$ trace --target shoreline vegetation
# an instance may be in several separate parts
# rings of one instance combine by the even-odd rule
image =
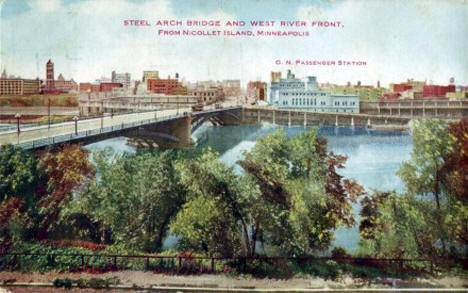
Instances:
[[[219,154],[208,148],[201,151],[189,150],[141,150],[134,154],[117,155],[110,149],[91,153],[78,145],[68,145],[31,153],[9,146],[0,147],[0,270],[17,272],[114,273],[119,270],[147,270],[159,274],[197,275],[216,272],[227,277],[289,279],[318,278],[331,281],[352,279],[363,284],[381,283],[382,279],[415,280],[419,278],[432,281],[442,278],[466,279],[467,267],[468,175],[468,118],[450,124],[440,120],[417,120],[413,130],[413,149],[410,160],[404,163],[397,173],[407,187],[407,193],[367,191],[357,182],[343,177],[338,171],[345,166],[347,157],[327,151],[327,141],[313,128],[294,137],[288,137],[280,130],[258,140],[253,148],[238,163],[244,172],[239,174],[218,160]],[[338,246],[331,251],[330,258],[322,261],[304,259],[325,254],[330,248],[336,229],[343,227],[359,226],[360,235],[359,251],[353,256]],[[176,235],[178,240],[174,250],[164,250],[162,244],[168,234]],[[407,261],[382,264],[374,259],[424,259],[428,262]],[[360,222],[353,216],[352,205],[361,202]],[[133,258],[128,255],[157,255],[168,257],[163,259]],[[38,255],[13,255],[21,252]]]

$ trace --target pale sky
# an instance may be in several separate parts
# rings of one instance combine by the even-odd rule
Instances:
[[[315,75],[319,81],[343,84],[347,82],[376,85],[377,79],[384,85],[412,78],[445,85],[454,76],[456,84],[468,85],[468,3],[464,0],[325,0],[321,1],[283,0],[239,0],[235,1],[219,0],[50,0],[1,0],[0,34],[1,38],[0,67],[11,74],[26,78],[45,77],[45,62],[50,58],[55,62],[55,76],[62,72],[66,79],[72,77],[79,82],[92,81],[103,76],[110,77],[111,71],[130,72],[133,79],[141,79],[143,70],[159,70],[162,77],[173,76],[177,72],[188,81],[206,80],[241,79],[244,85],[249,80],[269,81],[270,71],[284,71],[291,69],[300,77]],[[226,20],[299,20],[310,21],[317,20],[340,21],[344,27],[333,29],[307,28],[311,35],[305,38],[217,37],[170,37],[158,36],[156,27],[125,27],[122,21],[127,19],[144,19],[153,24],[158,20]],[[275,65],[277,60],[366,60],[367,66],[337,66]]]

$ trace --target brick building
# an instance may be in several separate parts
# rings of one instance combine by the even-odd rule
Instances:
[[[256,98],[254,99],[265,101],[267,84],[265,82],[255,81],[256,82],[251,81],[248,83],[247,90],[247,94],[249,98]]]
[[[54,83],[54,63],[53,63],[50,58],[46,64],[46,89],[51,90],[55,88]]]
[[[222,88],[220,87],[211,87],[207,88],[199,87],[199,88],[191,90],[187,93],[191,96],[195,96],[197,98],[198,102],[202,104],[207,105],[221,101],[224,99],[224,92]]]
[[[102,92],[111,92],[113,88],[120,88],[124,86],[120,83],[108,82],[104,82],[106,83],[100,83],[99,86],[99,91]]]
[[[406,84],[407,83],[404,83],[400,84],[392,84],[391,87],[393,93],[398,93],[406,91],[412,89],[412,85]]]
[[[433,97],[446,97],[446,94],[450,92],[455,92],[456,88],[455,85],[442,86],[438,85],[427,85],[423,87],[423,96],[424,98]]]
[[[182,85],[178,80],[179,79],[163,79],[149,78],[145,80],[147,84],[147,90],[150,92],[154,93],[158,93],[168,95],[187,95],[187,88]]]
[[[79,91],[82,92],[99,92],[100,90],[100,86],[99,84],[85,83],[80,83],[79,86]]]
[[[21,95],[36,94],[40,93],[41,80],[37,79],[32,79],[10,78],[0,78],[0,95]]]
[[[55,81],[54,79],[54,88],[62,92],[70,92],[77,91],[78,89],[78,85],[73,79],[69,80],[65,80],[65,79],[61,73]]]

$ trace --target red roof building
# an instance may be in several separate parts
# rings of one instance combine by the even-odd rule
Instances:
[[[445,97],[447,92],[455,92],[456,90],[455,85],[442,86],[438,85],[427,85],[423,87],[423,98],[432,97]]]
[[[404,91],[412,89],[412,86],[408,84],[404,83],[402,84],[394,84],[392,85],[393,91],[393,93],[397,93],[404,92]]]
[[[124,86],[120,83],[108,82],[109,83],[105,82],[107,83],[100,83],[99,87],[99,91],[102,92],[108,92],[112,91],[113,88],[120,88]]]

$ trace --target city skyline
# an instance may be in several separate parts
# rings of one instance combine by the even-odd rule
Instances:
[[[467,39],[466,25],[462,26],[467,13],[467,7],[465,1],[414,1],[408,2],[318,1],[312,5],[304,1],[294,1],[289,7],[286,0],[273,7],[262,1],[251,2],[241,1],[235,4],[209,0],[205,5],[200,0],[184,6],[180,1],[153,0],[149,1],[123,0],[113,1],[111,6],[101,5],[108,0],[91,2],[71,0],[35,1],[15,1],[7,0],[2,2],[1,19],[1,69],[24,78],[45,78],[44,62],[51,57],[56,65],[56,71],[79,82],[92,81],[103,76],[108,76],[112,70],[128,72],[137,80],[143,70],[159,70],[164,78],[177,72],[188,81],[234,79],[240,79],[244,87],[250,79],[268,81],[270,72],[291,69],[299,76],[317,75],[321,83],[329,82],[338,84],[357,83],[375,85],[379,79],[382,86],[412,78],[440,84],[448,84],[451,77],[455,77],[455,84],[466,85],[468,80]],[[252,39],[246,38],[172,38],[157,36],[156,31],[122,26],[124,19],[146,19],[152,21],[164,19],[212,19],[227,20],[294,19],[301,20],[324,19],[341,21],[345,26],[339,30],[316,30],[310,38],[298,38]],[[364,60],[368,65],[359,67],[275,65],[275,60]]]

